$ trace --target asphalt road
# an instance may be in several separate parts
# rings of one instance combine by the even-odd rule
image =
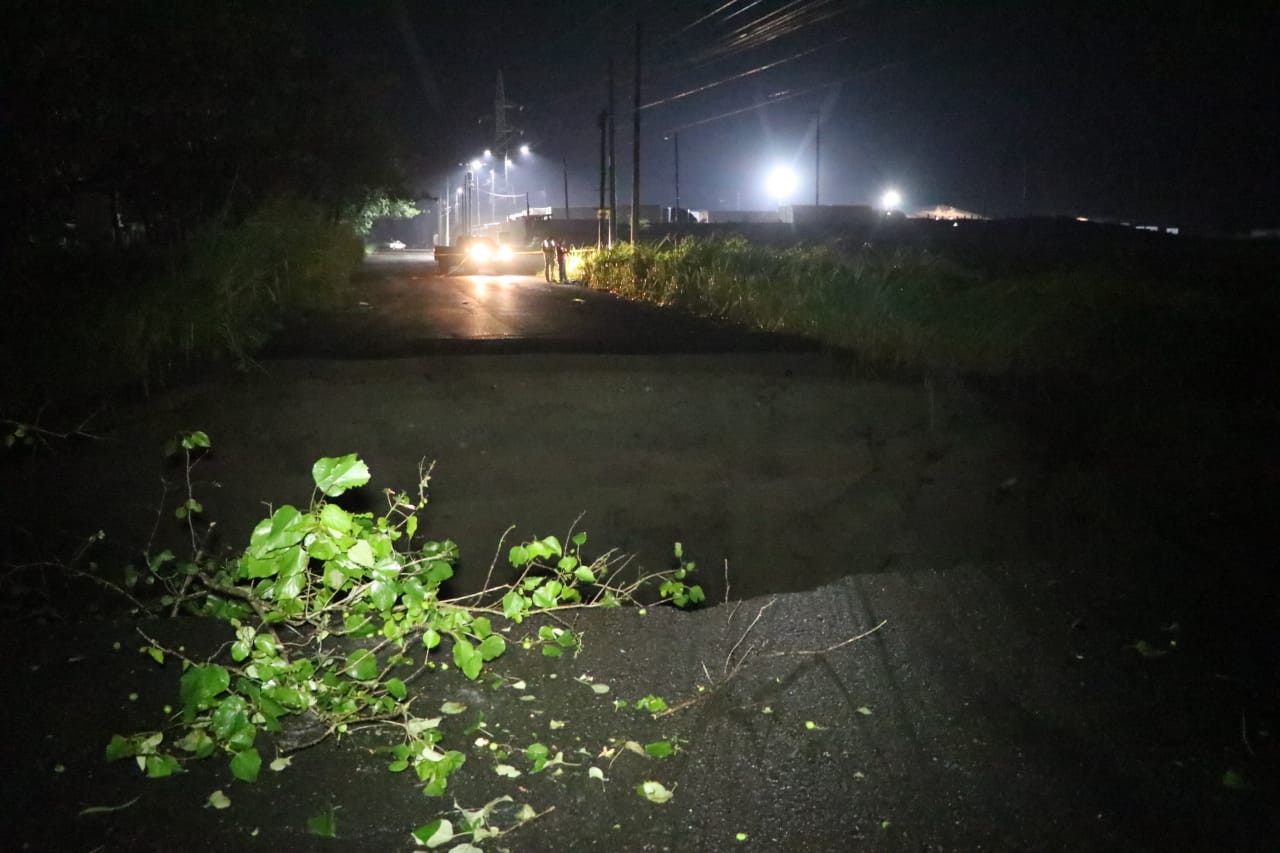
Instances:
[[[628,301],[575,284],[548,283],[542,279],[540,255],[517,258],[518,275],[463,267],[447,272],[438,268],[430,253],[408,251],[370,255],[360,276],[356,302],[343,311],[301,322],[279,336],[267,355],[298,357],[377,358],[446,353],[492,352],[663,353],[746,352],[814,349],[814,345],[801,339],[759,334],[722,322]]]

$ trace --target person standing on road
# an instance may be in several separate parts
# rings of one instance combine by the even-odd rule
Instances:
[[[559,282],[563,284],[568,283],[566,268],[567,247],[561,243],[557,243],[555,248],[556,258],[558,264]]]
[[[544,274],[545,280],[549,283],[553,281],[553,267],[556,257],[557,244],[552,238],[545,238],[542,245],[542,249],[544,258]]]

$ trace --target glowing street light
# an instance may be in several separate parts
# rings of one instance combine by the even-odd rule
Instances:
[[[470,161],[470,168],[474,171],[479,171],[482,165],[481,159],[477,158]]]
[[[527,144],[522,144],[519,149],[519,153],[524,156],[529,156],[530,152],[530,146]]]
[[[902,202],[902,195],[895,189],[889,188],[881,195],[880,204],[884,210],[889,211],[899,208]]]
[[[786,166],[779,165],[775,167],[768,173],[765,183],[766,189],[769,195],[781,203],[791,195],[796,189],[798,182],[797,176],[793,170]]]
[[[483,153],[483,157],[487,160],[492,158],[492,153],[491,149],[485,149]]]

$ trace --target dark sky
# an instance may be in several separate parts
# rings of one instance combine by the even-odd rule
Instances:
[[[1280,3],[1086,2],[859,2],[855,0],[650,0],[646,2],[580,2],[387,0],[338,34],[345,49],[387,51],[402,71],[395,118],[411,132],[418,179],[436,193],[461,162],[492,144],[494,91],[498,71],[503,73],[512,124],[538,155],[511,171],[511,186],[537,203],[563,203],[561,164],[567,158],[573,205],[594,205],[598,184],[597,112],[606,104],[606,63],[616,63],[619,199],[629,200],[635,21],[643,25],[642,128],[642,200],[670,204],[674,195],[673,148],[663,135],[679,130],[681,202],[692,208],[769,208],[763,177],[772,163],[789,163],[800,176],[795,202],[813,202],[815,117],[821,115],[821,202],[870,203],[890,184],[901,190],[908,208],[944,203],[989,214],[1045,213],[1235,227],[1280,224],[1280,166],[1276,161],[1280,110],[1274,54],[1280,41]]]

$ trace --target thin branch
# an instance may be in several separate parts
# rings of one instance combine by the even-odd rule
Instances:
[[[731,648],[726,656],[723,669],[723,673],[727,675],[729,671],[730,664],[735,653],[738,648],[751,632],[762,617],[765,611],[777,601],[776,596],[764,605],[760,607],[755,617],[737,641]]]

